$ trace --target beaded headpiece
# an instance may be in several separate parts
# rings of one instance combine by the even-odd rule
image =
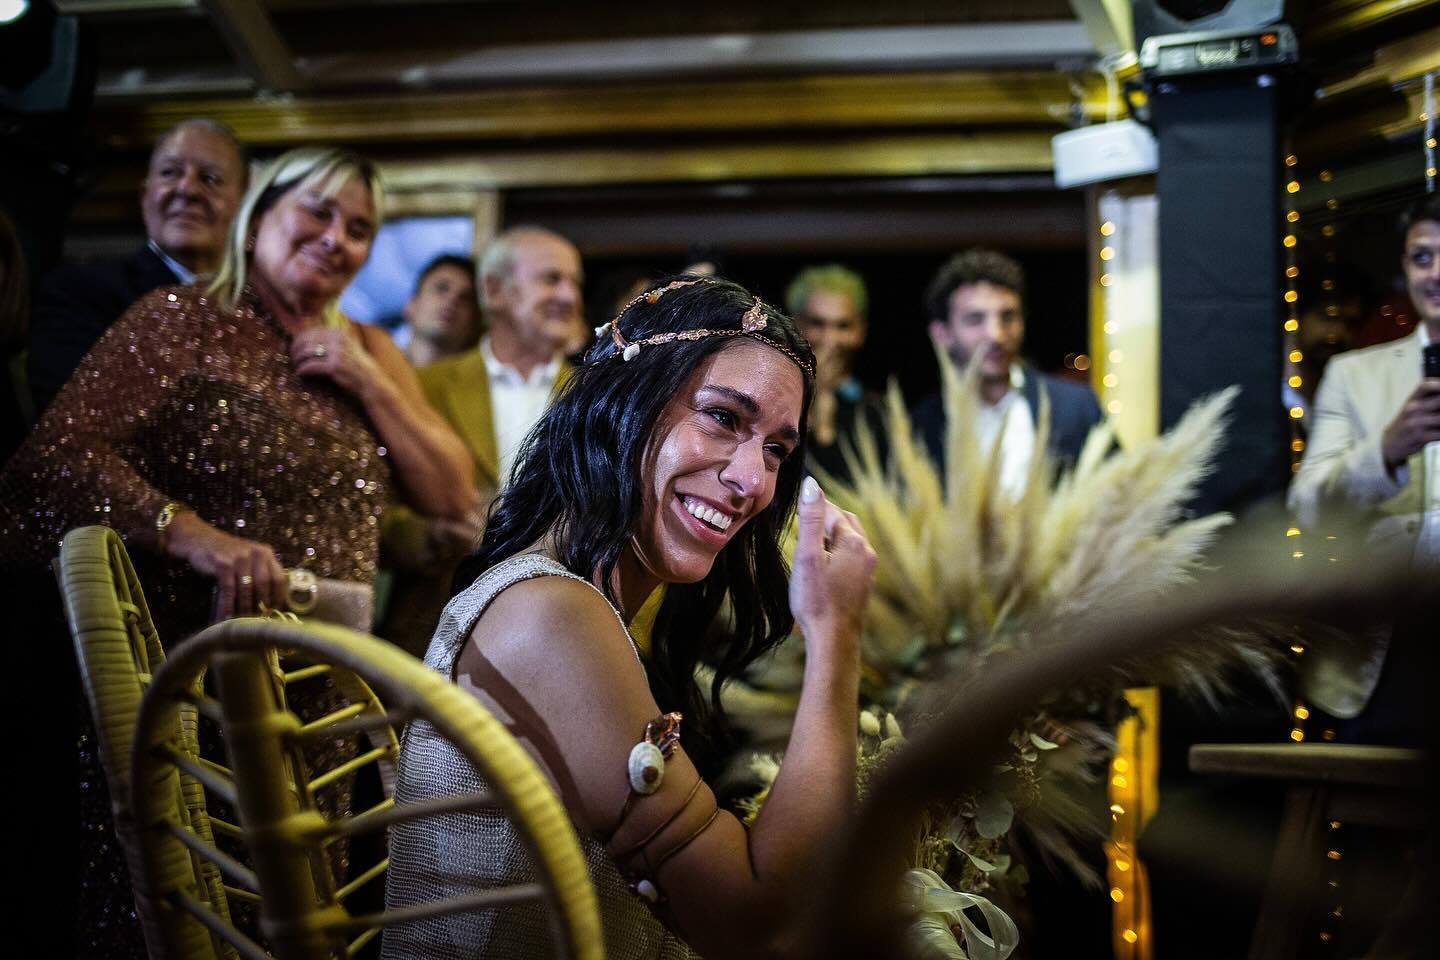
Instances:
[[[729,337],[746,336],[763,343],[783,353],[795,363],[807,377],[814,379],[813,365],[783,343],[759,334],[769,325],[763,301],[755,296],[753,306],[742,315],[740,328],[717,329],[699,328],[661,333],[633,341],[626,340],[620,329],[619,321],[633,307],[642,301],[653,305],[670,291],[692,285],[715,282],[707,278],[693,278],[672,281],[635,297],[620,310],[615,319],[595,329],[597,339],[610,336],[616,348],[616,355],[626,362],[633,360],[644,346],[658,345],[678,341],[694,341],[715,336]]]

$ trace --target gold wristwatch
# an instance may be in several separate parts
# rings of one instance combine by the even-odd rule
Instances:
[[[169,527],[177,514],[185,505],[177,501],[170,501],[163,505],[156,516],[155,525],[159,543],[162,550],[165,546]]]

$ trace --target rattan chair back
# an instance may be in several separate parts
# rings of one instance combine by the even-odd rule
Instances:
[[[165,656],[134,569],[117,532],[101,525],[70,530],[62,542],[56,569],[87,701],[93,718],[98,752],[109,784],[117,838],[133,876],[142,861],[141,838],[135,829],[131,759],[134,733],[144,691]],[[206,844],[214,845],[202,783],[174,767],[141,783],[149,806]],[[229,911],[219,872],[210,861],[185,856],[156,861],[154,867],[167,887],[177,889],[228,924]],[[197,924],[167,922],[150,911],[140,910],[142,926],[152,954],[165,942],[164,955],[200,959],[234,956]],[[176,711],[166,737],[175,749],[198,758],[197,715],[193,706]]]
[[[524,749],[477,700],[394,645],[342,627],[273,619],[239,619],[212,626],[179,646],[156,672],[140,709],[133,750],[135,823],[144,840],[136,878],[137,902],[147,914],[187,917],[243,956],[302,960],[354,956],[386,927],[443,914],[539,902],[548,908],[558,955],[590,960],[604,955],[595,894],[571,823],[553,790]],[[337,877],[329,851],[333,844],[379,834],[398,822],[471,810],[505,810],[529,848],[536,882],[394,910],[356,908],[352,897],[384,875],[388,860]],[[371,763],[383,764],[382,779],[392,784],[399,726],[421,717],[454,743],[491,785],[492,791],[397,806],[389,796],[355,815],[327,817],[315,803],[316,790]],[[233,839],[244,856],[227,855],[174,819],[174,808],[146,787],[178,771],[192,776],[239,813]],[[258,902],[258,931],[242,932],[188,887],[175,885],[166,864],[182,857],[210,858],[226,876],[226,892]],[[326,671],[350,701],[327,716],[303,719],[286,705],[285,687]],[[176,722],[189,709],[219,724],[230,768],[190,756],[175,741]],[[327,771],[307,770],[306,749],[327,738],[360,737],[368,741],[349,762]],[[214,694],[202,693],[196,683],[209,670]]]

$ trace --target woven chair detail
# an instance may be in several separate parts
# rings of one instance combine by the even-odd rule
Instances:
[[[568,815],[530,756],[474,698],[400,649],[370,636],[331,625],[256,618],[231,620],[208,628],[178,647],[157,671],[141,707],[134,740],[135,822],[145,839],[136,885],[140,909],[162,916],[188,915],[246,958],[270,955],[292,960],[355,956],[385,927],[437,915],[538,901],[546,905],[559,955],[589,960],[604,955],[595,894]],[[351,910],[345,901],[384,874],[388,860],[357,871],[346,884],[334,875],[326,848],[338,840],[374,835],[401,821],[465,810],[504,809],[528,845],[537,882],[395,910]],[[204,842],[171,819],[171,810],[138,784],[183,769],[240,812],[236,832],[253,866],[217,858],[232,897],[235,889],[255,891],[261,897],[259,939],[249,937],[210,912],[202,899],[163,883],[168,859],[202,851]],[[394,729],[422,717],[455,743],[492,785],[492,792],[397,806],[389,797],[353,815],[327,819],[313,801],[317,789],[370,763],[381,764],[382,780],[391,783],[398,744]],[[177,719],[188,708],[216,721],[222,729],[231,769],[189,757],[172,742]],[[351,702],[326,716],[305,723],[285,704],[284,687],[328,670]],[[371,746],[332,771],[307,770],[303,747],[319,738],[366,737]],[[197,694],[196,679],[210,671],[214,695]]]
[[[117,836],[129,867],[149,953],[157,960],[255,960],[373,955],[381,929],[410,919],[538,901],[547,907],[559,956],[598,960],[604,954],[595,896],[568,815],[528,754],[479,702],[390,643],[342,628],[277,619],[235,620],[219,624],[174,647],[167,658],[122,541],[110,527],[71,530],[55,562],[114,810]],[[378,849],[389,826],[405,820],[482,808],[505,810],[530,850],[537,882],[389,912],[360,903],[361,891],[376,894],[389,866],[383,855],[339,877],[330,853],[333,844],[370,838]],[[486,796],[460,796],[397,808],[392,800],[399,747],[398,729],[417,716],[451,739],[493,786]],[[372,764],[378,772],[382,798],[368,809],[328,819],[316,805],[316,794]],[[324,679],[334,684],[344,704],[322,716],[300,719],[287,700],[287,691]],[[329,770],[310,770],[305,747],[325,738],[358,740],[353,756]],[[225,757],[201,749],[203,724],[213,747],[223,740]]]
[[[65,536],[55,565],[86,696],[94,722],[98,752],[109,783],[117,837],[132,875],[142,861],[131,800],[134,789],[131,762],[135,724],[146,685],[166,657],[138,580],[119,535],[112,528],[93,526],[73,530]],[[215,845],[201,782],[174,768],[168,774],[142,785],[152,805],[208,846]],[[212,863],[185,855],[155,863],[167,886],[185,889],[186,895],[228,924],[229,910],[220,872]],[[200,958],[233,956],[233,951],[223,950],[201,926],[173,930],[173,955]],[[193,707],[176,711],[171,739],[175,749],[190,757],[198,757],[197,716]],[[156,918],[141,912],[147,945],[165,936]]]

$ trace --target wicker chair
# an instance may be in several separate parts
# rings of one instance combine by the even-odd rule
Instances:
[[[391,644],[343,628],[275,619],[234,620],[211,627],[164,656],[119,538],[103,527],[72,531],[62,547],[60,570],[87,690],[100,730],[100,751],[116,798],[117,830],[127,855],[150,953],[155,958],[330,958],[371,951],[382,928],[427,916],[539,900],[548,905],[559,955],[589,959],[602,957],[602,938],[593,890],[567,815],[529,756],[475,700]],[[536,883],[395,911],[369,911],[356,905],[362,890],[373,891],[389,864],[383,855],[341,877],[329,852],[335,843],[383,836],[384,829],[401,821],[484,807],[505,809],[531,847]],[[396,807],[390,798],[399,725],[421,716],[454,741],[494,787],[492,793]],[[373,763],[380,768],[383,798],[355,816],[327,818],[316,805],[315,793]],[[286,688],[328,675],[346,702],[327,716],[301,719],[286,703]],[[310,771],[305,747],[346,738],[362,740],[353,758],[328,771]],[[229,766],[201,755],[198,729],[212,722],[224,740]],[[233,823],[216,816],[217,810],[237,810]]]
[[[144,692],[165,654],[134,570],[120,537],[109,527],[93,526],[72,530],[65,536],[55,565],[83,685],[94,724],[98,751],[109,785],[117,838],[133,877],[143,858],[133,815],[131,755],[136,722]],[[209,846],[214,844],[202,785],[192,777],[179,773],[149,787],[152,803],[163,806],[169,819],[186,827]],[[169,883],[188,885],[190,896],[228,924],[229,910],[218,869],[209,861],[184,859],[166,865],[175,872]],[[198,756],[197,715],[193,707],[177,712],[171,740],[192,755]],[[183,945],[177,956],[202,958],[221,955],[208,936]],[[155,944],[161,932],[152,914],[141,913],[147,944]]]

